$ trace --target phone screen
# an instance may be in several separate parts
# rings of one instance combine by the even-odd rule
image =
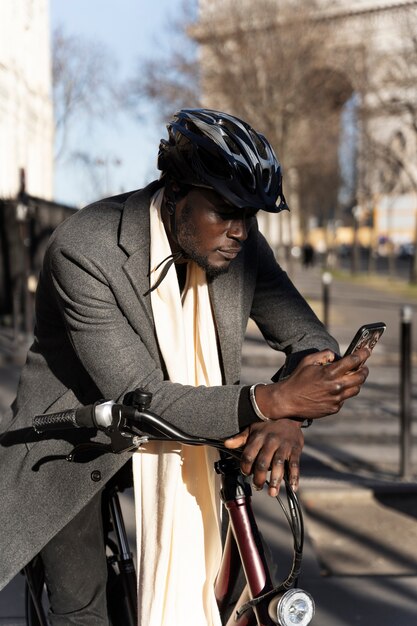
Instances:
[[[382,322],[377,322],[379,323],[366,324],[361,327],[356,334],[345,353],[344,356],[351,354],[363,347],[368,347],[372,351],[377,342],[378,342],[386,327],[386,324]]]

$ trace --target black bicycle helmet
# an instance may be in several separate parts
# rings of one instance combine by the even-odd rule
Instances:
[[[253,129],[245,122],[231,115],[210,109],[182,109],[174,115],[173,119],[167,126],[169,138],[160,142],[158,158],[158,168],[181,184],[204,187],[213,189],[233,205],[239,208],[249,207],[275,213],[288,208],[282,190],[282,177],[280,164],[271,146],[264,136]]]

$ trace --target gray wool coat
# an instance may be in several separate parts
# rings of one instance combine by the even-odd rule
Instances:
[[[241,349],[248,318],[253,318],[272,348],[291,354],[311,348],[337,350],[337,346],[276,262],[269,246],[254,224],[242,251],[232,263],[228,273],[212,281],[209,286],[218,334],[225,386],[211,388],[186,386],[169,382],[157,342],[149,296],[142,296],[149,287],[149,199],[161,183],[157,182],[142,190],[96,203],[78,212],[58,227],[52,237],[46,254],[37,292],[35,339],[29,352],[11,414],[1,426],[0,447],[0,589],[93,497],[130,456],[103,454],[94,459],[70,463],[64,458],[85,433],[80,432],[48,436],[35,434],[31,427],[33,415],[89,404],[102,398],[118,400],[128,391],[140,386],[153,393],[152,409],[185,430],[198,435],[221,438],[238,432],[238,406],[241,389],[240,374]],[[104,434],[97,434],[93,441],[104,441]]]

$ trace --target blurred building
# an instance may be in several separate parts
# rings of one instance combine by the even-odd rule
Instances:
[[[54,227],[74,210],[52,202],[53,184],[53,150],[54,132],[49,24],[49,0],[1,0],[0,7],[0,322],[12,325],[17,329],[30,330],[32,326],[33,306],[33,295],[46,241]]]
[[[26,172],[26,189],[28,193],[48,199],[52,199],[53,171],[53,112],[51,90],[51,70],[49,20],[49,0],[1,0],[0,9],[0,198],[15,198],[19,190],[21,168]]]
[[[417,210],[417,61],[417,0],[264,0],[258,3],[242,0],[199,0],[199,20],[193,31],[195,39],[201,44],[202,82],[205,103],[214,108],[224,108],[246,119],[270,138],[284,164],[284,187],[292,212],[279,217],[264,216],[263,228],[271,242],[279,248],[303,243],[309,235],[322,248],[337,246],[339,232],[344,244],[353,242],[359,231],[365,245],[376,245],[380,237],[398,242],[413,241]]]

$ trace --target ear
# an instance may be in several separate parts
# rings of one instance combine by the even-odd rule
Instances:
[[[166,186],[164,192],[163,206],[170,217],[175,213],[176,205],[176,194],[171,186]]]
[[[166,198],[165,203],[166,210],[169,215],[171,216],[175,214],[176,207],[176,203],[174,199],[172,198]]]

